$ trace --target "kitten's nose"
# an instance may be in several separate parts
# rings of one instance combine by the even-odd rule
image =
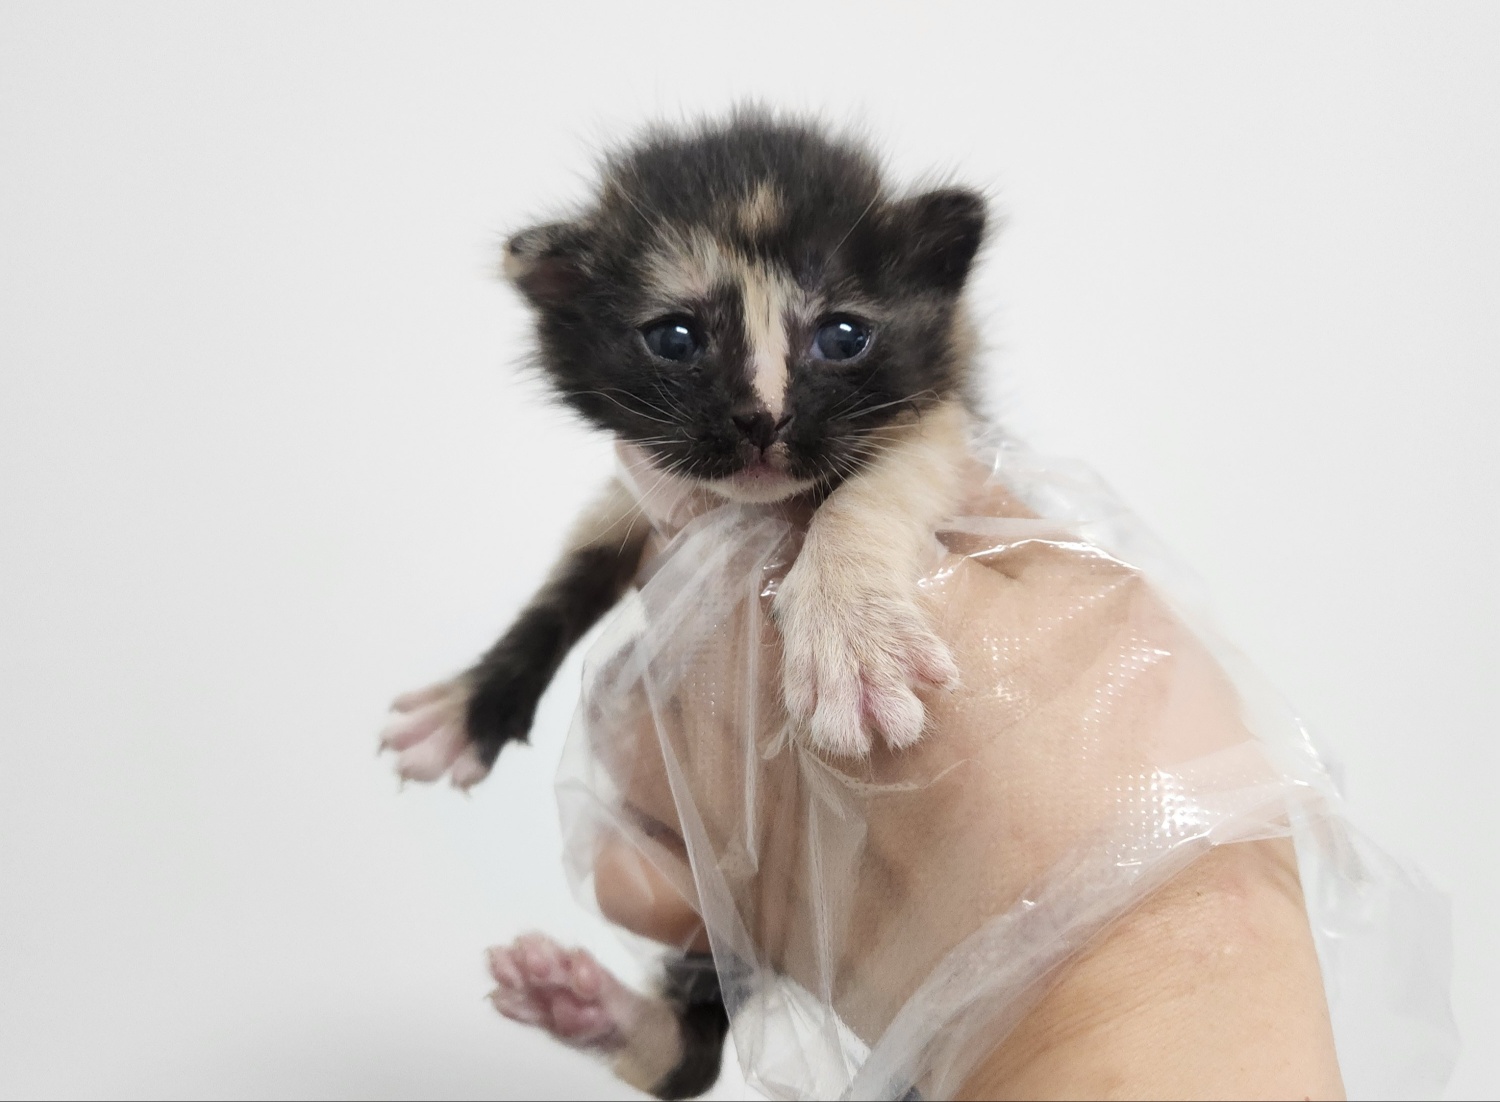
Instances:
[[[774,441],[777,431],[777,425],[769,412],[763,409],[749,414],[738,415],[733,417],[734,422],[746,439],[763,453]]]

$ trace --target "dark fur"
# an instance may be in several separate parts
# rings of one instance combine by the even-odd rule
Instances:
[[[710,954],[691,954],[667,964],[662,993],[677,1014],[684,1052],[676,1067],[652,1087],[651,1093],[660,1099],[681,1099],[694,1097],[709,1090],[718,1078],[729,1020],[714,959]]]
[[[841,366],[811,358],[811,328],[792,331],[785,426],[790,475],[833,483],[857,469],[867,451],[859,440],[906,412],[967,391],[968,356],[957,301],[985,230],[985,201],[971,191],[946,188],[902,200],[886,190],[876,159],[859,144],[831,137],[812,126],[743,112],[726,123],[686,132],[660,131],[606,161],[597,202],[575,218],[522,232],[509,243],[518,284],[536,309],[540,365],[563,400],[595,425],[623,438],[643,442],[662,462],[690,475],[714,479],[732,474],[759,456],[734,421],[755,411],[740,297],[734,285],[715,287],[704,299],[677,304],[702,327],[708,348],[694,365],[665,364],[649,355],[637,328],[651,310],[643,261],[668,232],[699,229],[728,249],[774,267],[836,309],[842,299],[873,303],[881,314],[872,348],[856,362]],[[747,231],[735,212],[762,189],[775,197],[781,215],[769,227]]]
[[[466,731],[485,765],[492,765],[506,742],[526,740],[538,701],[574,644],[619,600],[637,570],[644,541],[644,526],[637,526],[624,546],[593,546],[571,552],[506,633],[466,675],[470,685]]]

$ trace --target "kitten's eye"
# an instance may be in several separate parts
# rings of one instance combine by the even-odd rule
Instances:
[[[702,347],[697,331],[690,319],[675,316],[659,319],[649,323],[640,330],[648,350],[655,356],[671,362],[686,362],[695,358]]]
[[[824,321],[817,330],[813,342],[813,353],[816,358],[835,362],[852,360],[862,354],[869,345],[872,334],[872,327],[862,320],[848,316],[835,316]]]

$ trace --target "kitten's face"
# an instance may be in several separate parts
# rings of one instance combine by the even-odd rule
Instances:
[[[882,430],[961,388],[967,363],[958,298],[984,228],[983,202],[969,191],[944,190],[901,201],[889,199],[867,154],[806,129],[741,118],[723,129],[652,139],[608,166],[597,205],[576,221],[539,227],[514,237],[507,248],[506,271],[537,309],[542,366],[565,401],[599,426],[643,447],[661,469],[704,481],[727,498],[772,501],[849,476],[881,448]]]

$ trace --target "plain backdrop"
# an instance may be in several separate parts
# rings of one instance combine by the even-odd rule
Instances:
[[[608,447],[549,406],[519,370],[526,318],[492,273],[502,235],[582,194],[594,151],[650,118],[695,116],[747,97],[865,125],[906,180],[937,171],[988,188],[1008,220],[975,287],[996,411],[1037,448],[1088,459],[1202,578],[1225,628],[1296,704],[1339,763],[1359,824],[1452,895],[1455,1011],[1467,1043],[1450,1095],[1491,1098],[1500,1089],[1496,727],[1500,322],[1500,7],[1488,4],[825,5],[803,4],[3,5],[0,24],[0,1094],[10,1097],[630,1097],[602,1068],[497,1018],[483,1000],[482,947],[536,926],[625,959],[609,932],[566,893],[550,782],[578,683],[575,659],[543,704],[534,738],[471,797],[397,786],[372,747],[389,696],[459,667],[492,639],[541,576],[572,513],[607,472]]]

